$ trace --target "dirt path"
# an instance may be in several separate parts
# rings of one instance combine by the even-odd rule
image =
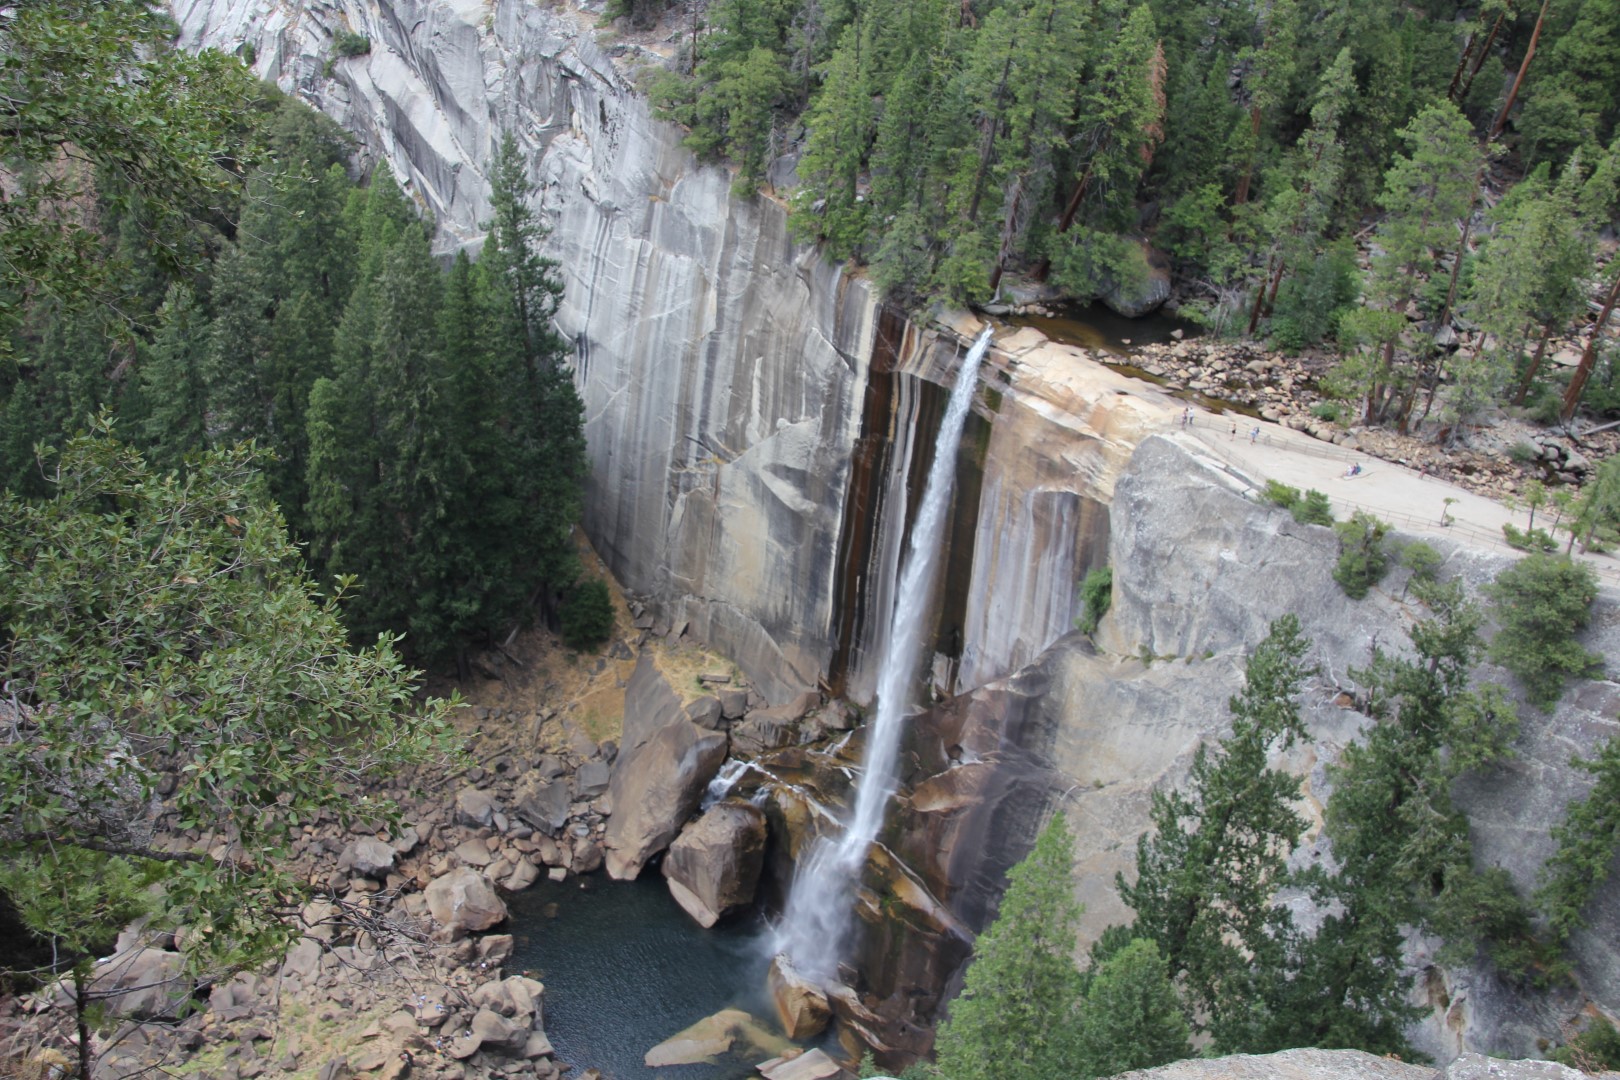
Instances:
[[[1194,409],[1190,427],[1175,423],[1165,433],[1183,445],[1212,457],[1229,473],[1258,489],[1269,479],[1304,490],[1314,488],[1329,496],[1336,517],[1347,517],[1355,510],[1367,510],[1405,532],[1449,537],[1463,543],[1507,554],[1519,554],[1503,540],[1502,525],[1527,526],[1528,512],[1510,511],[1498,502],[1415,470],[1327,443],[1281,425],[1230,414],[1222,415]],[[1609,555],[1578,555],[1597,571],[1603,586],[1620,589],[1620,561]],[[1545,508],[1537,514],[1536,525],[1551,526],[1554,516]],[[1346,472],[1359,463],[1361,474],[1348,478]],[[1442,514],[1451,520],[1442,526]]]

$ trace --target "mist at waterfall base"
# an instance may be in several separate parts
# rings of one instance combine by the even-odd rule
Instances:
[[[987,327],[968,352],[948,401],[919,510],[912,527],[875,692],[875,716],[869,729],[854,808],[841,836],[821,838],[797,869],[784,913],[775,935],[775,951],[785,954],[794,968],[810,980],[825,984],[835,979],[851,923],[853,891],[895,788],[894,772],[902,728],[925,637],[925,622],[941,539],[950,505],[960,437],[977,382],[977,371],[990,344],[991,330]]]
[[[595,1068],[614,1080],[678,1076],[683,1080],[737,1080],[750,1074],[762,1055],[744,1046],[709,1063],[651,1070],[643,1064],[646,1051],[696,1022],[730,1006],[762,1018],[773,1015],[766,993],[767,958],[759,945],[764,931],[762,918],[731,920],[705,931],[675,903],[661,874],[648,871],[632,882],[606,882],[599,875],[557,883],[542,879],[528,890],[507,897],[517,941],[507,972],[531,974],[545,985],[544,1027],[560,1061],[582,1068]]]

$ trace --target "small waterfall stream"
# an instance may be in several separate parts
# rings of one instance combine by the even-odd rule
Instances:
[[[774,945],[804,977],[825,984],[835,977],[850,922],[853,890],[895,787],[894,770],[929,603],[929,592],[951,498],[958,447],[982,359],[990,345],[991,330],[987,328],[969,350],[951,393],[902,569],[875,696],[875,716],[869,731],[853,811],[841,837],[820,840],[797,870]]]

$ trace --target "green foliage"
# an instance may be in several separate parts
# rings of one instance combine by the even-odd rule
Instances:
[[[599,578],[591,578],[577,584],[567,593],[559,610],[560,628],[563,641],[570,648],[582,650],[593,649],[609,640],[614,628],[614,614],[609,587]]]
[[[1563,938],[1585,924],[1584,912],[1591,899],[1606,882],[1620,845],[1620,738],[1610,738],[1592,761],[1576,759],[1571,763],[1593,775],[1595,785],[1588,794],[1570,804],[1563,820],[1552,832],[1558,848],[1543,868],[1543,880],[1536,897],[1556,933]]]
[[[1334,520],[1330,502],[1325,493],[1315,489],[1308,489],[1299,501],[1289,508],[1295,520],[1303,524],[1314,524],[1332,527]]]
[[[1364,599],[1371,587],[1382,580],[1388,568],[1389,557],[1384,543],[1388,525],[1365,511],[1355,511],[1350,519],[1334,526],[1340,542],[1340,555],[1333,572],[1334,579],[1349,597],[1357,600]]]
[[[1080,585],[1082,613],[1076,623],[1077,628],[1088,635],[1095,633],[1100,621],[1109,609],[1111,603],[1113,577],[1111,567],[1100,567],[1089,570]]]
[[[53,496],[40,502],[0,499],[0,544],[9,572],[0,578],[1,668],[14,735],[0,750],[0,879],[33,931],[57,942],[64,967],[103,946],[134,913],[151,914],[153,930],[185,929],[184,946],[200,970],[225,971],[274,956],[299,932],[276,914],[299,887],[277,863],[283,845],[304,823],[324,814],[342,822],[387,817],[388,805],[354,788],[363,778],[369,785],[448,746],[447,704],[415,704],[412,679],[386,636],[360,652],[350,652],[339,616],[340,589],[324,599],[315,594],[278,513],[265,499],[250,449],[209,452],[183,474],[154,474],[138,453],[115,442],[103,420],[93,435],[71,439],[52,468]],[[170,813],[178,829],[205,829],[229,854],[171,853],[153,837],[158,812]]]
[[[1546,530],[1539,528],[1531,528],[1527,530],[1520,530],[1509,523],[1504,523],[1502,527],[1505,541],[1515,549],[1528,551],[1532,550],[1547,553],[1556,551],[1558,543]]]
[[[1086,989],[1080,1005],[1077,1028],[1078,1058],[1073,1077],[1108,1077],[1132,1070],[1149,1068],[1190,1056],[1189,1030],[1165,962],[1154,942],[1137,937],[1095,965],[1085,976]]]
[[[1603,658],[1579,646],[1574,636],[1588,624],[1598,585],[1592,568],[1565,557],[1537,554],[1522,559],[1500,573],[1486,591],[1492,602],[1492,615],[1501,626],[1491,644],[1490,657],[1520,678],[1532,702],[1544,710],[1550,710],[1561,696],[1567,679],[1583,677],[1601,669]]]
[[[1261,495],[1273,505],[1288,509],[1295,520],[1303,524],[1332,525],[1334,521],[1329,500],[1325,493],[1312,488],[1302,494],[1298,489],[1274,480],[1267,480]]]
[[[369,36],[349,30],[340,30],[334,35],[333,47],[336,54],[341,57],[348,58],[369,54],[371,47],[371,41]]]
[[[1408,364],[1396,364],[1400,336],[1405,329],[1405,308],[1418,298],[1422,281],[1442,276],[1436,254],[1454,249],[1457,225],[1472,209],[1481,153],[1467,119],[1447,100],[1423,109],[1400,134],[1409,150],[1389,168],[1379,202],[1386,213],[1378,227],[1379,254],[1373,259],[1368,298],[1386,318],[1370,336],[1379,349],[1358,380],[1369,422],[1404,417],[1411,404],[1424,356],[1412,355]]]
[[[1136,882],[1116,881],[1122,899],[1137,912],[1132,934],[1155,941],[1167,964],[1169,975],[1183,986],[1187,1011],[1205,1026],[1222,1052],[1273,1047],[1269,1011],[1286,987],[1287,950],[1294,933],[1288,909],[1272,905],[1276,891],[1288,882],[1287,860],[1305,830],[1305,820],[1292,808],[1299,795],[1299,779],[1267,765],[1268,755],[1306,736],[1296,702],[1302,683],[1315,670],[1302,662],[1310,643],[1301,634],[1296,616],[1280,617],[1248,660],[1243,691],[1229,702],[1233,731],[1214,748],[1200,747],[1185,789],[1152,794],[1152,833],[1138,840]]]
[[[1554,1061],[1590,1073],[1620,1070],[1620,1032],[1604,1017],[1600,1015],[1593,1018],[1584,1029],[1566,1044],[1555,1049],[1552,1055]]]
[[[1061,813],[1040,834],[1031,853],[1008,873],[1008,883],[995,921],[979,936],[961,993],[951,1005],[949,1018],[940,1026],[935,1045],[939,1072],[952,1080],[989,1080],[1008,1075],[1055,1080],[1072,1075],[1074,1014],[1080,976],[1074,964],[1075,930],[1081,911],[1071,892],[1072,839]]]
[[[1365,711],[1376,720],[1362,742],[1348,747],[1332,774],[1336,785],[1325,816],[1335,856],[1343,865],[1336,881],[1323,891],[1344,905],[1344,916],[1330,925],[1359,956],[1348,975],[1370,979],[1391,1001],[1398,1000],[1400,925],[1425,926],[1445,939],[1448,957],[1468,960],[1481,945],[1504,971],[1524,975],[1523,964],[1539,952],[1529,937],[1527,913],[1504,876],[1475,872],[1466,817],[1452,803],[1451,788],[1462,774],[1489,769],[1508,756],[1519,726],[1515,710],[1500,686],[1470,686],[1471,672],[1483,649],[1481,611],[1465,598],[1460,582],[1419,586],[1418,593],[1434,614],[1411,628],[1412,658],[1376,650],[1368,668],[1351,672],[1365,689]]]
[[[1320,252],[1306,258],[1304,266],[1280,284],[1269,324],[1269,333],[1273,341],[1284,350],[1296,351],[1334,337],[1342,315],[1356,303],[1362,289],[1354,244],[1344,238],[1329,244]]]
[[[191,54],[171,47],[172,22],[149,0],[43,0],[8,8],[0,17],[0,164],[9,178],[0,205],[0,353],[31,303],[47,300],[65,310],[96,306],[109,325],[127,332],[127,318],[119,304],[129,283],[132,264],[103,242],[96,213],[84,212],[98,200],[113,219],[129,216],[139,223],[129,253],[169,271],[198,267],[206,251],[199,220],[235,198],[241,163],[255,156],[250,133],[260,92],[239,59],[212,50]],[[60,167],[66,158],[82,165]]]
[[[1262,491],[1263,497],[1272,504],[1286,509],[1291,509],[1299,502],[1301,495],[1299,489],[1268,478]]]
[[[537,254],[545,233],[526,204],[529,188],[516,141],[506,138],[492,170],[494,219],[480,264],[459,259],[447,278],[433,265],[422,224],[394,185],[382,176],[344,212],[345,229],[357,239],[357,275],[334,340],[331,375],[314,381],[308,400],[308,508],[314,551],[333,570],[355,574],[363,585],[351,611],[357,639],[404,630],[413,655],[433,660],[460,658],[467,645],[529,619],[532,595],[550,596],[573,580],[576,571],[570,533],[579,515],[584,463],[582,408],[552,322],[562,291],[555,264]]]
[[[603,12],[603,21],[610,22],[623,19],[632,27],[638,29],[648,29],[654,26],[662,13],[670,7],[670,0],[609,0]]]
[[[1434,582],[1439,569],[1445,560],[1432,545],[1422,541],[1411,541],[1402,546],[1399,553],[1399,562],[1410,574],[1408,588],[1412,584],[1424,584]]]

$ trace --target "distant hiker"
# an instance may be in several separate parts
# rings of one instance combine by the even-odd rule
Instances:
[[[1256,444],[1260,430],[1257,424],[1256,426],[1252,427],[1249,436],[1250,445]]]

